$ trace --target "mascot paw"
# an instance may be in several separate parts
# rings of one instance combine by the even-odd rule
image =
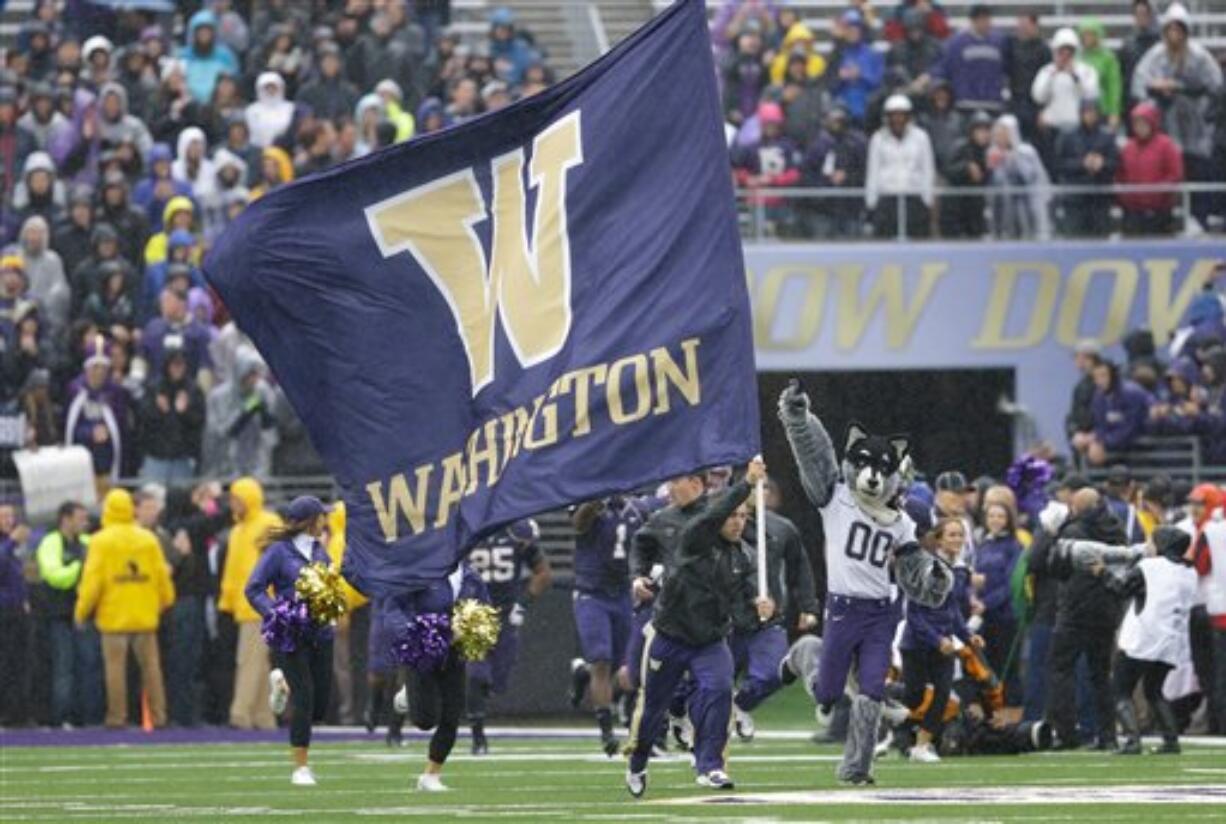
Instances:
[[[810,401],[807,395],[802,389],[798,379],[792,379],[780,395],[779,404],[779,412],[783,417],[803,416],[809,411]]]

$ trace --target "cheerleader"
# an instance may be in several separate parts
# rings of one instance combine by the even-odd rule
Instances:
[[[331,625],[322,627],[313,624],[312,634],[289,653],[273,652],[275,668],[270,675],[271,692],[270,704],[274,714],[280,715],[289,703],[292,707],[289,734],[293,770],[290,783],[297,786],[314,786],[317,780],[307,762],[313,722],[322,721],[328,706],[331,687],[334,631]],[[275,596],[292,594],[302,569],[311,564],[331,565],[330,557],[320,539],[327,526],[327,509],[317,497],[301,496],[291,502],[285,514],[285,525],[267,532],[263,553],[245,588],[245,594],[252,607],[264,617],[274,609],[274,597],[267,592],[271,586]]]
[[[425,670],[409,667],[405,686],[394,697],[394,711],[408,716],[410,723],[422,730],[434,730],[428,745],[426,768],[417,781],[417,791],[435,793],[448,791],[441,778],[443,767],[456,742],[460,721],[465,709],[466,679],[466,662],[453,645],[440,667]],[[449,577],[411,595],[397,598],[397,607],[405,614],[449,612],[455,601],[468,598],[489,603],[489,594],[483,581],[467,564],[463,563]]]

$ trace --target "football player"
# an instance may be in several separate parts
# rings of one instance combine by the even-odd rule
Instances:
[[[523,625],[529,604],[552,584],[552,573],[547,559],[539,546],[539,528],[534,520],[524,519],[513,523],[472,548],[466,560],[487,586],[492,604],[500,610],[501,628],[497,643],[486,660],[468,664],[467,713],[472,732],[472,753],[478,755],[488,753],[488,742],[484,728],[488,695],[505,693],[517,652],[519,628]]]
[[[578,664],[586,667],[589,677],[588,688],[604,751],[611,757],[617,753],[618,743],[613,731],[614,667],[622,661],[631,630],[632,614],[629,568],[630,542],[654,507],[656,499],[616,497],[588,502],[576,507],[571,517],[575,533],[573,611],[583,657]],[[572,700],[577,706],[582,696],[582,688],[574,688]]]

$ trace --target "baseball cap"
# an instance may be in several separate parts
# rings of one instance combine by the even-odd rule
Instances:
[[[300,522],[310,520],[320,515],[328,514],[329,510],[318,498],[308,495],[303,495],[292,500],[285,510],[287,520],[294,522]]]
[[[1075,474],[1069,474],[1062,479],[1057,488],[1058,490],[1075,492],[1091,486],[1088,480],[1082,476]]]
[[[937,476],[935,487],[937,491],[964,492],[968,489],[968,485],[965,475],[958,471],[946,471]]]

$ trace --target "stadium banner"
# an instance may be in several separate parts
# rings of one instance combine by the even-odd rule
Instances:
[[[1108,356],[1124,361],[1120,340],[1133,329],[1150,328],[1161,350],[1222,254],[1221,244],[1191,241],[1116,242],[856,244],[852,245],[746,244],[745,253],[753,304],[757,364],[762,370],[1015,368],[1018,401],[1035,416],[1040,436],[1060,445],[1076,375],[1071,358],[1073,346],[1081,339],[1098,340]]]
[[[368,595],[395,592],[447,574],[462,549],[504,523],[566,504],[651,483],[700,467],[744,461],[760,449],[750,310],[703,2],[678,3],[587,69],[536,96],[441,133],[431,134],[276,190],[253,204],[225,233],[205,264],[206,275],[265,358],[341,488],[350,514],[345,575]]]

